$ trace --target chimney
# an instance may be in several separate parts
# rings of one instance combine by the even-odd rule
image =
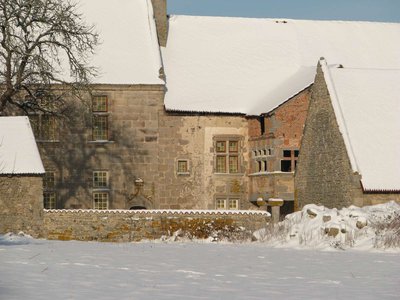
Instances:
[[[165,47],[167,42],[168,27],[167,20],[167,5],[166,0],[151,0],[153,7],[154,16],[156,25],[158,38],[159,42],[159,45]]]

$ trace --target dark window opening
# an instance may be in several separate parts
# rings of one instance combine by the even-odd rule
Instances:
[[[291,157],[291,151],[289,150],[283,150],[283,157]]]
[[[291,160],[281,160],[281,171],[284,172],[289,172],[293,171],[291,169]]]
[[[146,210],[147,208],[143,206],[134,206],[130,207],[130,210]]]
[[[261,116],[259,118],[261,133],[261,135],[264,135],[265,133],[265,127],[264,118],[265,117]]]
[[[294,156],[297,157],[299,156],[299,150],[294,150]]]

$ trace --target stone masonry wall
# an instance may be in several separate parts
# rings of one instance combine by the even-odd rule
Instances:
[[[220,115],[216,116],[210,115],[186,115],[164,112],[160,112],[159,170],[159,187],[162,192],[159,194],[160,209],[215,209],[215,203],[216,197],[231,197],[239,199],[239,209],[248,209],[251,205],[248,201],[248,196],[246,171],[248,167],[247,133],[248,129],[246,118],[242,116]],[[230,137],[239,139],[239,172],[234,174],[215,174],[215,157],[214,140],[220,137]],[[188,164],[188,174],[177,174],[177,160],[186,160]]]
[[[137,199],[148,208],[157,208],[158,178],[158,172],[159,112],[163,110],[164,87],[160,85],[95,85],[91,94],[107,96],[108,102],[108,118],[109,136],[107,141],[92,141],[92,117],[90,100],[87,106],[83,103],[73,103],[74,112],[68,119],[64,120],[60,129],[60,137],[58,141],[39,141],[38,144],[46,171],[55,171],[56,176],[57,208],[82,208],[89,209],[93,208],[92,192],[93,188],[93,171],[102,170],[109,172],[109,209],[125,209],[135,205]],[[135,180],[139,178],[143,179],[144,183],[142,187],[135,186]]]
[[[331,102],[329,93],[325,82],[324,75],[319,64],[312,90],[310,104],[302,142],[300,155],[297,170],[295,176],[295,187],[299,206],[301,207],[310,203],[321,204],[331,208],[335,207],[339,208],[353,204],[353,197],[357,188],[360,189],[359,176],[353,173],[348,156],[342,135],[339,130],[334,111]]]
[[[240,212],[230,213],[214,211],[143,211],[126,211],[65,210],[45,210],[43,232],[46,239],[118,242],[139,241],[145,239],[159,239],[164,236],[169,237],[178,232],[188,237],[202,239],[215,236],[220,239],[225,237],[236,238],[240,240],[251,238],[251,233],[266,226],[270,219],[269,215],[264,212]]]
[[[41,230],[43,207],[43,200],[42,177],[39,175],[26,176],[22,174],[17,176],[0,176],[0,233],[15,232],[23,231],[30,234],[35,237],[41,237]]]

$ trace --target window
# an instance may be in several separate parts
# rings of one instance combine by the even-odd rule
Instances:
[[[283,156],[285,158],[281,160],[281,171],[284,172],[292,172],[296,169],[298,156],[299,156],[299,150],[283,150]]]
[[[56,193],[54,192],[47,192],[45,191],[43,195],[44,203],[44,209],[55,209],[56,207]]]
[[[93,188],[107,188],[108,186],[108,172],[106,171],[94,171],[93,174]]]
[[[180,174],[188,174],[189,172],[188,165],[188,161],[186,160],[178,160],[177,165],[177,173]]]
[[[108,100],[107,96],[101,95],[97,95],[99,96],[93,96],[92,101],[92,111],[95,112],[107,112],[108,110]]]
[[[231,198],[227,197],[229,198],[217,198],[216,201],[216,209],[224,209],[235,210],[239,209],[239,199],[237,198]]]
[[[108,140],[108,100],[107,96],[102,95],[100,96],[93,96],[92,101],[92,136],[93,140],[98,141],[103,141]]]
[[[96,209],[108,209],[109,197],[109,190],[108,192],[109,184],[109,178],[108,171],[93,171],[93,208]]]
[[[108,209],[108,193],[106,192],[94,192],[93,195],[93,205],[94,209],[104,210]]]
[[[57,141],[59,138],[59,129],[58,120],[55,115],[41,114],[37,114],[31,115],[29,117],[34,134],[37,140],[50,141]]]
[[[53,171],[46,171],[44,176],[43,179],[43,188],[44,192],[43,194],[44,204],[44,208],[47,209],[55,209],[56,207],[56,198],[57,198],[55,189],[56,185],[56,179],[55,181],[56,173]]]
[[[215,163],[215,173],[239,173],[239,140],[216,140],[215,145],[216,158]]]
[[[43,180],[43,184],[44,190],[53,190],[55,187],[55,172],[53,171],[46,171]]]

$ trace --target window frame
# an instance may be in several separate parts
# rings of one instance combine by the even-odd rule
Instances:
[[[299,155],[299,149],[282,149],[282,157],[280,161],[280,171],[284,173],[294,173],[296,170],[298,157]],[[290,170],[288,171],[283,171],[283,170],[282,166],[283,162],[289,162],[290,164]],[[290,152],[290,156],[287,156],[287,152]]]
[[[92,175],[92,184],[93,190],[97,190],[95,191],[102,190],[108,190],[109,188],[109,171],[107,170],[93,170]],[[105,181],[94,180],[97,178],[103,178],[105,177]],[[105,184],[103,185],[99,185],[99,182],[103,182]],[[103,176],[99,176],[100,174]],[[104,173],[102,174],[100,173]],[[106,175],[104,176],[102,175]]]
[[[239,210],[240,208],[240,197],[236,196],[222,195],[218,195],[220,196],[216,196],[215,199],[214,206],[216,210]],[[235,202],[235,206],[233,207],[231,207],[231,203],[232,203]],[[223,207],[220,207],[220,203],[224,204],[223,205]]]
[[[189,160],[187,159],[177,159],[176,166],[176,174],[179,175],[189,175],[190,173],[189,164]],[[180,170],[180,164],[182,163],[186,164],[186,166],[184,170]]]
[[[242,161],[242,141],[243,137],[239,136],[216,136],[213,138],[214,154],[214,173],[217,174],[235,175],[243,173],[241,165]]]
[[[93,207],[93,209],[100,210],[108,210],[109,208],[109,193],[104,191],[94,191],[92,195]],[[105,205],[106,204],[104,208],[104,202],[101,202],[101,205],[99,205],[99,201],[96,203],[96,197],[100,196],[101,195],[105,196]],[[98,200],[104,200],[104,199],[97,199]]]
[[[56,209],[57,205],[57,196],[56,192],[52,191],[44,191],[43,194],[43,208],[46,209]]]
[[[108,95],[102,94],[92,95],[92,104],[91,108],[92,118],[91,133],[92,141],[110,141],[109,130],[109,126],[110,122],[109,117],[109,106],[110,102],[109,101]],[[95,99],[101,99],[102,103],[98,104]],[[104,107],[104,109],[99,109],[99,107]]]

